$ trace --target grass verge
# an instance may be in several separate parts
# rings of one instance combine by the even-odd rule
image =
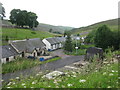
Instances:
[[[46,61],[42,61],[42,62],[38,60],[27,59],[25,58],[20,58],[11,62],[7,63],[2,65],[2,74],[4,74],[14,72],[16,71],[25,69],[33,67],[37,65],[43,64],[57,60],[62,59],[59,57],[55,57],[57,58],[53,58]]]

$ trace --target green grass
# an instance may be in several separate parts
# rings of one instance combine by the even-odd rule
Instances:
[[[82,45],[81,44],[80,49],[79,48],[76,53],[76,48],[75,50],[74,48],[72,52],[65,52],[65,54],[70,55],[85,55],[86,53],[87,48],[92,47],[94,47],[94,45],[90,44],[92,45]]]
[[[18,79],[10,79],[12,80],[8,83],[3,83],[3,88],[120,88],[120,86],[118,86],[118,79],[120,79],[120,77],[118,77],[118,62],[110,63],[108,59],[112,60],[112,58],[109,58],[109,57],[120,54],[118,53],[120,52],[107,52],[109,53],[105,55],[105,57],[104,61],[107,62],[106,64],[102,63],[96,62],[97,57],[92,61],[95,61],[89,64],[89,65],[85,67],[81,70],[82,69],[74,70],[64,70],[65,74],[65,76],[61,76],[55,77],[52,79],[50,79],[50,80],[44,77],[43,76],[41,73],[37,73],[36,75],[27,77],[22,77]]]
[[[78,48],[77,53],[75,49],[71,52],[65,52],[65,54],[70,55],[85,55],[86,53],[86,49],[79,49]]]
[[[34,31],[29,29],[25,29],[11,28],[2,28],[2,39],[4,42],[7,35],[9,39],[12,40],[17,40],[15,39],[19,40],[29,38],[41,38],[41,39],[49,37],[59,36],[59,34],[53,34],[48,32],[42,31]]]
[[[57,60],[62,59],[59,57],[58,57],[45,61],[42,62],[38,60],[27,59],[25,58],[20,58],[16,60],[10,62],[2,65],[2,72],[3,74],[13,72],[20,70],[21,70],[33,67],[37,65],[43,64]]]
[[[34,76],[35,77],[31,76],[27,78],[19,79],[20,80],[14,79],[10,81],[12,82],[9,82],[9,84],[2,86],[5,88],[9,87],[12,88],[118,88],[118,63],[113,63],[115,64],[108,64],[103,66],[100,70],[90,71],[90,73],[85,73],[87,74],[80,73],[80,71],[74,72],[76,71],[67,71],[65,76],[59,76],[55,78],[50,80],[46,78],[42,78],[42,75],[38,73]]]

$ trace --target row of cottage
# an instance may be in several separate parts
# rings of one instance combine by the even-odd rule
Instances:
[[[43,55],[47,52],[44,51],[48,50],[49,51],[54,50],[60,48],[64,47],[63,46],[63,44],[61,43],[65,42],[65,37],[55,37],[51,38],[48,38],[41,40],[38,38],[31,39],[19,40],[13,41],[9,43],[9,45],[4,46],[0,46],[0,49],[3,49],[1,50],[0,51],[2,51],[0,57],[1,61],[0,59],[1,63],[11,62],[10,61],[14,60],[18,57],[26,57],[31,56],[35,57]]]

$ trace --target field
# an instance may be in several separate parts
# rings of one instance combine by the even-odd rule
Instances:
[[[10,40],[18,40],[32,38],[39,38],[43,39],[44,38],[58,36],[62,36],[58,34],[53,34],[48,32],[42,31],[37,31],[28,29],[24,29],[12,28],[2,28],[2,40],[5,41],[6,37],[6,35],[9,39]],[[4,42],[3,43],[4,45]]]
[[[10,82],[3,86],[3,88],[120,88],[118,84],[118,79],[120,79],[120,77],[118,77],[118,62],[115,62],[117,61],[111,63],[112,58],[111,58],[115,53],[110,52],[106,54],[105,60],[103,64],[101,64],[95,61],[93,62],[88,65],[89,66],[85,68],[81,70],[82,69],[80,69],[76,71],[73,70],[65,71],[65,75],[63,76],[53,77],[55,78],[50,79],[50,80],[44,77],[41,76],[43,76],[40,72],[35,75],[33,78],[33,76],[27,77],[29,78],[24,78],[16,77],[16,79],[12,79]],[[94,58],[94,60],[98,59],[96,58]]]

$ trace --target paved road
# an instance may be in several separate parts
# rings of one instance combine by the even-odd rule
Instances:
[[[67,55],[63,53],[63,49],[59,49],[57,50],[56,50],[52,52],[51,51],[51,55],[55,56],[56,55],[61,57],[62,59],[65,58],[72,56],[73,55]]]
[[[15,73],[10,73],[2,75],[3,80],[5,80],[7,82],[9,79],[18,77],[22,76],[25,77],[31,75],[37,74],[39,72],[46,70],[51,70],[49,71],[55,70],[59,68],[64,67],[66,65],[73,64],[71,63],[77,62],[84,59],[84,55],[80,56],[67,56],[66,58],[66,56],[63,58],[59,60],[55,61],[40,65],[36,66],[32,68],[19,71],[13,72]]]

